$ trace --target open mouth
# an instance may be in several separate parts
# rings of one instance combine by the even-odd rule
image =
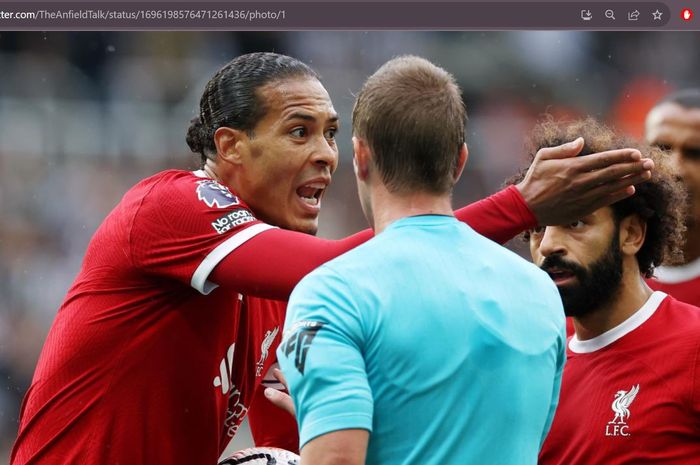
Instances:
[[[554,282],[554,283],[558,285],[569,281],[575,278],[576,276],[574,273],[568,270],[559,268],[551,268],[545,270],[549,275]]]
[[[300,199],[306,204],[313,207],[317,207],[320,203],[320,201],[327,186],[327,184],[322,182],[315,182],[313,183],[307,184],[297,188],[296,192]]]

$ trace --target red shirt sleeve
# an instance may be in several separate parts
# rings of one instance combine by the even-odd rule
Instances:
[[[163,173],[145,186],[138,201],[128,235],[129,251],[134,268],[144,272],[177,280],[191,286],[205,294],[214,288],[206,279],[210,271],[227,252],[254,236],[272,227],[259,222],[248,208],[238,197],[216,181],[206,178],[199,178],[192,172],[171,170]]]
[[[522,232],[537,226],[537,220],[520,193],[515,186],[510,186],[484,199],[471,204],[455,212],[455,216],[461,221],[465,222],[478,233],[498,243],[503,244]]]
[[[363,243],[373,237],[373,232],[369,229],[341,240],[327,240],[303,233],[275,228],[265,232],[246,242],[223,258],[211,274],[211,281],[223,287],[230,288],[247,295],[278,300],[287,300],[294,286],[306,275],[322,264]]]
[[[272,229],[256,236],[242,244],[221,260],[211,274],[211,281],[225,287],[234,289],[244,294],[265,298],[287,300],[294,286],[306,275],[322,264],[370,239],[374,235],[370,229],[341,240],[325,240],[307,234],[281,229]],[[467,223],[479,233],[499,243],[504,243],[522,231],[536,226],[537,222],[519,192],[513,185],[493,195],[455,212],[456,218]]]

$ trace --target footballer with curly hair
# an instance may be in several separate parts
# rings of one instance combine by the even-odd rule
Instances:
[[[543,122],[532,132],[532,150],[575,136],[582,136],[586,142],[580,157],[623,142],[637,148],[656,165],[650,181],[637,186],[633,196],[598,210],[571,223],[530,230],[528,238],[533,261],[550,275],[559,290],[567,316],[572,317],[575,333],[569,340],[558,409],[540,456],[540,465],[568,465],[602,463],[610,465],[659,463],[692,464],[700,455],[700,309],[648,288],[645,280],[657,265],[678,263],[681,259],[686,200],[685,192],[662,150],[622,138],[612,130],[590,118],[570,123]]]

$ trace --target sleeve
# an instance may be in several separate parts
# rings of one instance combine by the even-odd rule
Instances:
[[[258,221],[244,203],[225,187],[212,179],[198,178],[193,174],[189,173],[183,176],[174,175],[161,179],[143,198],[133,218],[129,232],[128,242],[133,266],[148,273],[177,280],[189,285],[207,295],[215,286],[207,280],[209,273],[225,256],[250,239],[272,227]]]
[[[209,279],[214,286],[219,285],[225,288],[232,288],[244,294],[268,299],[287,300],[292,291],[302,278],[324,263],[352,249],[373,237],[372,230],[366,230],[341,240],[329,240],[298,232],[276,228],[267,231],[242,245],[227,255],[213,271]]]
[[[293,416],[277,407],[269,400],[264,395],[265,384],[260,383],[257,388],[248,413],[249,423],[255,446],[258,447],[276,447],[298,453],[299,441],[296,422]]]
[[[210,179],[198,179],[193,176],[160,182],[144,199],[134,219],[129,236],[133,265],[147,272],[180,280],[206,295],[220,285],[244,294],[271,299],[286,300],[294,287],[303,277],[325,262],[342,254],[371,238],[373,234],[370,229],[341,240],[326,240],[298,232],[278,229],[258,221],[246,205],[225,187]],[[536,221],[516,188],[512,186],[494,195],[455,212],[457,218],[473,227],[476,231],[497,242],[505,242],[520,232],[535,225]]]
[[[335,431],[347,429],[363,429],[371,431],[373,414],[373,402],[363,359],[363,333],[361,320],[347,285],[326,267],[322,267],[304,279],[294,291],[290,300],[283,339],[277,351],[278,360],[287,380],[295,406],[300,435],[300,448],[315,437]]]
[[[259,235],[229,253],[213,271],[209,281],[225,287],[232,287],[245,294],[266,298],[281,300],[287,300],[294,286],[306,275],[325,262],[342,254],[370,239],[374,235],[370,229],[341,240],[327,240],[288,230],[274,229]],[[522,231],[536,226],[537,222],[518,190],[513,185],[496,194],[456,211],[455,214],[458,219],[468,224],[479,233],[496,242],[504,243]]]
[[[520,193],[515,186],[509,186],[499,192],[456,211],[455,216],[461,221],[466,223],[477,232],[495,242],[503,244],[522,232],[537,226],[537,220]]]

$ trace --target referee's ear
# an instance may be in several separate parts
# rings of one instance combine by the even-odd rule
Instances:
[[[453,176],[453,183],[455,183],[459,180],[466,165],[468,158],[468,148],[465,142],[460,149],[459,155]]]
[[[356,177],[361,181],[367,181],[369,177],[370,172],[371,158],[372,156],[370,148],[365,140],[356,136],[352,136],[353,150],[353,165]]]

